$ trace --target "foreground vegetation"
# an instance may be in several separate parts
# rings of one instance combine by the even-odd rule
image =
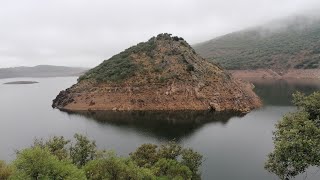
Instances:
[[[295,177],[299,174],[303,173],[310,167],[320,167],[320,92],[315,92],[307,97],[301,93],[295,93],[293,102],[297,106],[298,110],[295,112],[285,115],[282,120],[280,120],[276,126],[276,130],[274,133],[274,142],[275,148],[273,152],[269,154],[268,159],[264,167],[271,172],[277,175],[283,180]]]
[[[76,134],[74,143],[62,137],[54,137],[46,141],[42,140],[36,140],[32,146],[17,152],[17,157],[10,165],[0,160],[0,179],[5,180],[9,179],[16,180],[30,180],[39,179],[43,180],[52,179],[58,180],[62,179],[79,180],[83,179],[98,180],[103,180],[107,179],[114,180],[139,180],[143,179],[147,180],[160,179],[158,180],[174,179],[178,180],[197,179],[201,179],[199,169],[202,162],[202,156],[191,149],[186,149],[177,144],[172,142],[159,146],[152,144],[144,144],[138,148],[135,152],[130,153],[129,157],[125,157],[117,156],[114,152],[108,151],[101,151],[97,149],[95,142],[82,135]]]

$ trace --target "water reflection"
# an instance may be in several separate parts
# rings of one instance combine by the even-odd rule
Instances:
[[[100,124],[105,125],[110,125],[120,127],[118,128],[132,129],[137,132],[141,132],[145,134],[159,139],[163,139],[170,140],[174,139],[178,141],[193,134],[198,129],[209,123],[218,123],[225,124],[233,117],[240,117],[244,115],[240,113],[234,112],[223,112],[195,111],[137,111],[125,112],[103,111],[82,111],[78,112],[67,112],[68,114],[78,116],[83,116],[89,119],[94,120]]]
[[[266,107],[266,105],[287,106],[291,106],[292,104],[292,94],[296,91],[300,91],[309,94],[320,89],[320,81],[318,80],[299,80],[295,79],[296,80],[255,80],[251,81],[255,86],[254,90],[259,97],[263,100],[263,103]]]

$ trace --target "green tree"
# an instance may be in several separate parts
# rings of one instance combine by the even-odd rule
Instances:
[[[171,141],[166,144],[161,145],[161,146],[158,153],[161,158],[170,159],[176,159],[180,154],[181,156],[182,148],[180,145],[173,141]]]
[[[96,157],[97,153],[97,151],[95,141],[91,141],[85,136],[79,134],[75,134],[74,137],[76,140],[76,141],[75,145],[70,147],[70,156],[72,160],[73,163],[79,167],[83,166],[88,162]]]
[[[144,144],[137,148],[136,152],[130,153],[131,160],[132,159],[138,166],[143,167],[150,167],[154,165],[159,159],[158,150],[157,151],[158,146],[153,144]]]
[[[320,142],[319,113],[320,106],[319,102],[315,102],[320,99],[320,93],[316,92],[307,97],[300,93],[294,93],[294,103],[298,106],[298,111],[286,115],[276,125],[276,130],[274,133],[274,143],[275,147],[273,152],[268,155],[268,159],[264,167],[269,171],[276,174],[282,179],[288,179],[296,176],[301,173],[304,173],[309,166],[320,166]]]
[[[202,164],[202,162],[203,156],[197,152],[191,149],[184,149],[182,152],[182,161],[181,163],[189,168],[192,173],[192,179],[201,179],[201,174],[199,168]]]
[[[305,94],[298,92],[297,92],[293,94],[293,102],[299,109],[308,113],[309,115],[309,119],[314,121],[318,121],[320,116],[320,90],[319,92],[315,92],[308,96],[305,96]]]
[[[55,136],[49,139],[50,140],[45,141],[42,139],[36,139],[34,143],[33,147],[38,146],[42,148],[48,148],[48,149],[53,155],[57,156],[59,160],[66,159],[67,159],[69,155],[68,152],[68,148],[66,147],[70,142],[70,140],[66,140],[63,136],[57,137],[59,136]]]
[[[60,161],[56,156],[52,155],[49,149],[36,146],[36,147],[25,149],[18,153],[16,159],[13,163],[15,169],[14,173],[10,179],[81,179],[86,179],[84,172],[69,162],[65,161]]]
[[[162,158],[157,162],[153,168],[153,170],[157,176],[159,176],[167,179],[188,180],[192,178],[192,173],[188,167],[184,165],[183,165],[177,161],[172,159],[166,159]]]

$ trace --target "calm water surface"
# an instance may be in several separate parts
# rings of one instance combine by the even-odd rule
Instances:
[[[15,158],[14,150],[29,146],[36,137],[48,137],[56,135],[72,138],[74,133],[82,133],[97,141],[99,148],[113,149],[121,155],[126,155],[144,143],[162,143],[172,139],[176,139],[180,143],[187,147],[192,147],[204,155],[205,159],[202,172],[204,179],[229,180],[263,180],[278,179],[274,175],[270,174],[263,168],[266,155],[273,150],[272,133],[275,123],[286,113],[294,110],[290,102],[290,94],[296,90],[309,93],[320,89],[320,82],[293,81],[289,82],[284,81],[270,82],[255,82],[255,90],[264,102],[264,107],[254,111],[244,116],[240,116],[236,114],[224,113],[212,114],[195,112],[141,113],[125,113],[117,114],[104,112],[75,114],[63,112],[51,108],[51,102],[60,91],[70,86],[76,82],[76,77],[63,78],[34,78],[0,79],[0,158],[9,161]],[[39,84],[21,85],[3,85],[3,83],[11,81],[22,81],[24,80],[37,81]],[[310,170],[307,180],[320,180],[320,173],[313,173],[317,170]],[[304,179],[303,175],[295,179]]]

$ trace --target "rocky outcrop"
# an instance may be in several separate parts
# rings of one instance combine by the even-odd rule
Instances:
[[[141,43],[124,51],[108,60],[104,61],[102,64],[86,73],[85,75],[79,78],[79,82],[66,90],[61,92],[53,102],[53,107],[60,109],[72,111],[89,110],[111,110],[115,111],[174,110],[201,110],[224,111],[229,110],[243,112],[247,112],[253,109],[261,106],[261,101],[252,90],[253,86],[251,84],[243,82],[234,78],[217,65],[210,62],[197,55],[187,42],[181,38],[173,37],[169,34],[161,34],[156,37],[152,38],[146,43]]]

